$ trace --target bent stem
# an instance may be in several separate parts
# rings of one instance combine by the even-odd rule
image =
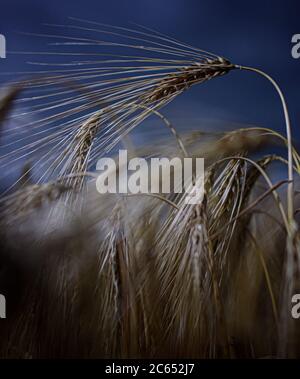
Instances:
[[[288,176],[289,184],[288,182],[287,201],[287,211],[289,223],[292,229],[293,222],[294,218],[294,200],[293,202],[294,194],[293,171],[293,156],[292,137],[290,121],[287,105],[283,94],[279,86],[274,79],[264,72],[258,69],[250,67],[236,65],[238,66],[235,67],[240,69],[254,72],[259,74],[269,80],[272,84],[276,90],[280,97],[284,113],[286,128],[287,141],[288,153]],[[288,233],[292,232],[292,230],[289,230]]]
[[[291,294],[294,283],[293,273],[291,276],[291,266],[293,268],[294,244],[296,233],[296,224],[294,220],[294,194],[293,171],[293,152],[291,128],[287,105],[283,94],[280,88],[273,78],[272,78],[261,70],[255,68],[240,66],[235,66],[238,68],[258,73],[270,81],[276,90],[280,97],[284,113],[286,128],[288,155],[288,180],[289,180],[287,192],[287,213],[288,223],[287,232],[288,236],[287,241],[287,259],[286,278],[283,290],[283,304],[291,298]],[[293,328],[293,325],[289,325],[288,321],[286,318],[286,312],[282,312],[281,318],[282,320],[282,326],[279,330],[279,354],[284,357],[288,354],[287,347],[287,341],[290,329],[289,326]]]

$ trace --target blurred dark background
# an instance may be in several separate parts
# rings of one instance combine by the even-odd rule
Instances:
[[[300,82],[300,59],[293,59],[291,55],[291,39],[294,34],[300,33],[300,2],[296,0],[274,1],[253,0],[251,1],[189,0],[53,0],[1,0],[0,32],[6,36],[8,54],[6,59],[0,59],[0,72],[29,70],[26,55],[15,55],[14,51],[42,51],[48,42],[40,38],[19,33],[20,32],[47,33],[64,33],[60,30],[49,29],[42,23],[69,23],[68,16],[78,17],[114,25],[132,27],[131,22],[153,28],[197,47],[211,51],[224,56],[236,63],[261,68],[278,80],[286,96],[290,110],[295,140],[300,137],[298,130],[299,115],[298,94]],[[164,113],[177,120],[195,128],[199,125],[208,127],[214,123],[227,124],[242,123],[268,127],[284,131],[284,122],[278,96],[267,81],[252,73],[236,71],[229,75],[201,86],[196,86],[182,95],[175,103],[168,106]],[[9,77],[1,74],[0,81],[5,82]],[[40,61],[47,60],[47,57],[40,57]]]

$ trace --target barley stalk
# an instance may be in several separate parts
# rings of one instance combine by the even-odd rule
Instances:
[[[289,182],[288,187],[287,201],[288,209],[288,219],[290,224],[294,224],[294,208],[293,203],[294,199],[293,178],[293,155],[292,134],[288,109],[285,98],[279,86],[274,79],[267,74],[261,70],[255,68],[243,66],[235,66],[238,68],[245,70],[254,72],[262,76],[271,82],[275,89],[279,95],[282,105],[284,113],[286,128],[287,141],[288,149],[288,178]],[[289,228],[289,233],[292,233],[293,227]]]

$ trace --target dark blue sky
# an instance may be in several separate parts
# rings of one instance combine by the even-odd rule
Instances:
[[[299,125],[300,119],[299,99],[300,77],[300,59],[296,60],[291,57],[291,39],[293,34],[300,33],[300,2],[295,0],[275,1],[254,0],[250,1],[189,0],[14,0],[1,0],[0,32],[7,37],[7,50],[42,50],[41,43],[46,43],[35,37],[18,34],[17,31],[32,32],[50,32],[41,23],[66,23],[68,15],[116,25],[129,26],[130,22],[138,23],[155,29],[191,44],[227,57],[235,63],[253,66],[262,69],[278,80],[286,96],[290,109],[295,138],[300,139]],[[207,122],[216,121],[227,124],[240,122],[284,130],[283,118],[278,97],[268,82],[252,73],[236,71],[224,77],[201,86],[196,86],[182,95],[176,102],[165,109],[164,113],[175,119],[182,120],[195,128],[201,123],[201,128]],[[26,57],[8,54],[7,59],[0,59],[0,71],[26,70]]]

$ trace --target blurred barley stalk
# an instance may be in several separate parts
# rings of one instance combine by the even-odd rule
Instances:
[[[299,326],[290,316],[290,298],[299,288],[299,239],[297,217],[297,192],[294,188],[294,174],[299,174],[300,158],[292,143],[291,128],[285,99],[277,83],[262,71],[233,64],[228,60],[144,28],[134,30],[74,19],[71,24],[54,26],[87,33],[101,33],[127,42],[104,41],[83,36],[55,35],[55,46],[89,46],[125,49],[126,54],[71,52],[44,52],[48,55],[78,55],[83,60],[67,63],[38,63],[51,68],[33,72],[28,78],[16,81],[0,103],[1,141],[1,168],[4,175],[11,175],[19,166],[21,175],[3,195],[0,203],[2,243],[0,284],[8,298],[14,299],[10,317],[0,324],[0,357],[113,357],[224,358],[300,357]],[[227,74],[234,69],[250,70],[267,78],[279,94],[284,112],[286,127],[286,137],[271,129],[255,127],[220,133],[205,131],[180,133],[159,110],[190,87]],[[169,194],[125,196],[97,194],[93,169],[100,156],[111,153],[120,143],[128,149],[130,156],[204,157],[206,162],[204,200],[198,205],[185,205],[185,194]],[[157,118],[174,136],[139,146],[128,139],[128,133],[149,118]],[[288,180],[272,181],[272,168],[276,163],[288,168]],[[287,160],[276,151],[287,149]],[[262,154],[266,148],[275,150],[274,154]]]

